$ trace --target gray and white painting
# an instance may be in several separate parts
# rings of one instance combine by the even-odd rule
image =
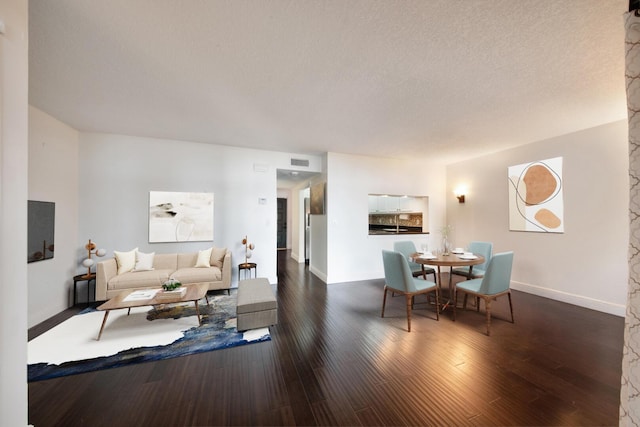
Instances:
[[[149,243],[196,241],[213,241],[214,193],[173,192],[150,191],[149,196]]]

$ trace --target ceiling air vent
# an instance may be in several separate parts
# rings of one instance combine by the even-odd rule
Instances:
[[[307,159],[298,159],[292,158],[291,161],[291,165],[294,166],[301,166],[308,167],[309,165],[309,160]]]

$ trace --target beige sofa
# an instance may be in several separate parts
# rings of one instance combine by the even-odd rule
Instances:
[[[115,257],[97,263],[96,286],[96,301],[106,301],[124,290],[160,287],[163,283],[171,278],[178,280],[185,284],[203,282],[209,282],[209,290],[230,289],[232,269],[231,262],[231,252],[224,248],[213,248],[210,261],[210,267],[195,267],[199,252],[187,253],[155,254],[153,260],[153,269],[144,271],[129,271],[118,275],[118,265]]]

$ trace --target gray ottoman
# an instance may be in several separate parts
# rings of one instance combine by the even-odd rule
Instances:
[[[241,280],[238,285],[237,300],[237,327],[238,331],[243,331],[271,326],[277,324],[277,302],[269,281],[265,278],[254,278],[256,279]]]

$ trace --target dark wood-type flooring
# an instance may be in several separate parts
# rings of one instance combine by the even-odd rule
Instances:
[[[29,383],[29,422],[37,427],[54,426],[95,426],[326,425],[371,426],[377,425],[418,426],[447,425],[617,425],[624,323],[622,318],[514,291],[515,325],[502,319],[509,318],[506,296],[495,303],[491,338],[485,335],[484,311],[459,311],[456,323],[447,310],[436,322],[431,305],[418,304],[414,313],[411,333],[406,332],[405,297],[388,298],[386,317],[380,319],[383,279],[326,285],[308,272],[304,265],[292,261],[285,250],[279,252],[277,289],[279,324],[271,329],[272,341],[173,359]],[[30,339],[76,312],[71,309],[30,330]]]

